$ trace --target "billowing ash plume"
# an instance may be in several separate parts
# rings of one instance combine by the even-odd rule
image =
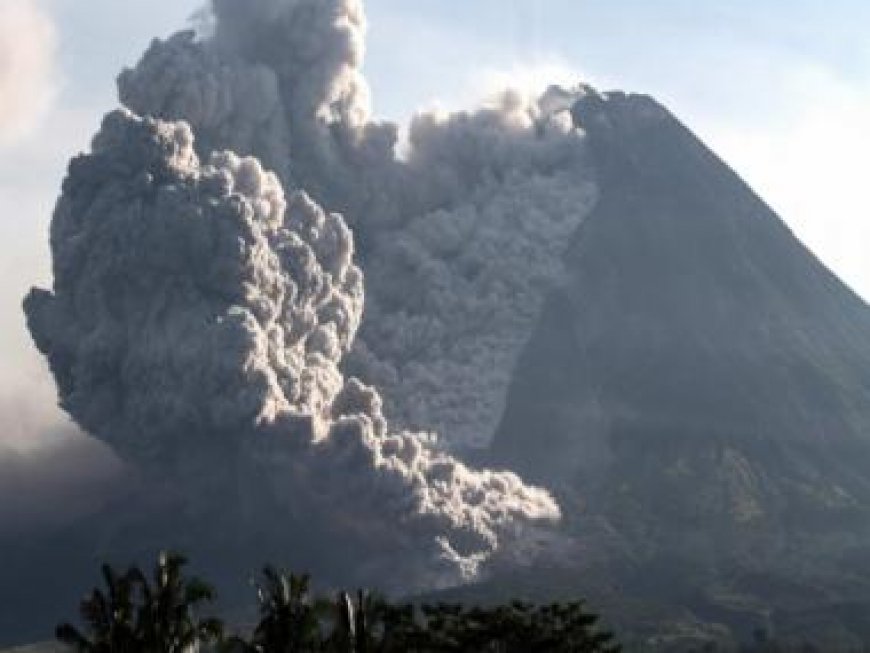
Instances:
[[[375,530],[401,524],[408,551],[435,558],[467,576],[499,547],[499,539],[524,522],[557,519],[559,510],[546,492],[527,487],[514,474],[472,470],[436,448],[422,435],[389,432],[377,392],[355,379],[345,380],[338,365],[351,347],[363,310],[363,276],[353,261],[353,236],[339,215],[325,212],[301,190],[285,198],[280,182],[255,159],[220,150],[201,163],[190,126],[117,111],[107,116],[90,152],[73,160],[52,220],[51,238],[55,278],[53,291],[33,290],[24,303],[29,325],[56,378],[62,405],[80,425],[144,468],[161,468],[167,460],[232,451],[269,476],[289,500],[358,523]]]
[[[190,121],[197,136],[199,153],[225,148],[256,156],[278,172],[286,188],[303,188],[324,205],[342,211],[353,228],[367,277],[366,313],[346,369],[382,389],[387,414],[398,426],[437,430],[447,442],[480,445],[490,438],[497,425],[516,357],[530,333],[547,291],[562,278],[561,257],[568,237],[591,209],[597,195],[586,167],[584,138],[569,116],[572,95],[553,88],[536,101],[508,92],[489,108],[446,116],[418,115],[409,129],[409,149],[403,159],[396,158],[397,127],[369,120],[368,90],[360,72],[365,22],[360,3],[354,0],[260,0],[250,3],[222,0],[213,2],[214,32],[206,39],[184,31],[165,41],[155,40],[136,67],[123,72],[118,81],[121,100],[140,114]]]
[[[303,188],[331,208],[345,212],[364,206],[373,220],[387,221],[392,218],[393,188],[400,186],[389,169],[398,132],[393,124],[378,125],[369,121],[369,89],[360,71],[364,48],[365,18],[360,0],[212,0],[213,36],[202,41],[191,31],[180,32],[166,41],[155,40],[136,67],[123,71],[118,80],[120,101],[139,114],[189,122],[197,136],[198,150],[205,157],[212,149],[232,149],[240,154],[257,156],[265,166],[276,171],[287,188]]]
[[[596,187],[588,179],[583,142],[566,113],[550,109],[558,92],[552,91],[539,101],[529,102],[509,92],[492,108],[442,118],[431,115],[417,116],[410,129],[411,151],[406,165],[413,173],[415,195],[428,205],[424,210],[403,211],[403,226],[370,239],[372,251],[365,264],[370,291],[361,335],[348,367],[382,389],[391,418],[409,428],[435,428],[454,444],[484,446],[498,425],[516,359],[537,320],[544,296],[563,276],[561,252],[596,200]]]
[[[286,203],[280,183],[254,159],[216,152],[203,167],[193,149],[193,135],[185,123],[165,123],[118,112],[109,115],[93,142],[93,154],[73,160],[51,227],[56,292],[33,291],[25,306],[38,347],[47,354],[61,391],[62,405],[89,431],[137,458],[172,447],[176,438],[236,437],[289,411],[310,418],[306,442],[321,436],[332,400],[343,385],[336,364],[354,336],[362,309],[362,274],[352,263],[352,237],[340,218],[324,212],[302,193],[293,194]]]
[[[287,501],[287,512],[328,514],[366,534],[381,529],[419,557],[440,559],[467,576],[526,522],[556,519],[559,510],[547,493],[526,486],[513,474],[471,470],[444,452],[433,436],[412,432],[436,430],[448,444],[483,445],[497,427],[516,358],[533,328],[545,296],[562,279],[561,253],[596,200],[583,133],[569,115],[575,93],[552,89],[534,101],[508,92],[484,109],[444,116],[423,113],[410,126],[407,153],[397,156],[397,126],[372,122],[361,68],[365,19],[358,0],[212,0],[212,28],[206,37],[185,31],[151,45],[139,63],[119,76],[119,97],[134,113],[117,112],[108,116],[90,154],[73,161],[52,224],[55,291],[33,291],[26,304],[30,328],[55,373],[63,407],[85,428],[144,466],[190,476],[191,461],[241,457]],[[354,262],[354,241],[366,276],[365,313],[361,272]]]

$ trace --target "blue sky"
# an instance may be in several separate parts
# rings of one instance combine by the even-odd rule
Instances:
[[[502,83],[539,86],[550,80],[565,83],[588,81],[600,87],[642,91],[656,96],[732,165],[770,203],[813,250],[864,297],[870,297],[870,200],[865,190],[870,146],[870,45],[870,2],[853,0],[808,1],[756,0],[659,0],[367,0],[366,6],[370,24],[366,72],[371,82],[376,115],[403,120],[419,107],[467,107]],[[40,97],[23,110],[24,125],[0,144],[0,359],[11,362],[0,370],[0,393],[11,384],[30,384],[53,393],[24,330],[18,303],[28,286],[49,281],[47,226],[67,159],[86,146],[103,113],[114,105],[114,78],[120,67],[133,63],[153,36],[164,36],[183,26],[203,0],[0,0],[0,47],[39,46],[30,29],[9,29],[12,19],[2,10],[18,5],[40,12],[54,33],[44,44],[52,63],[38,70],[53,101]],[[0,116],[10,92],[0,86]]]

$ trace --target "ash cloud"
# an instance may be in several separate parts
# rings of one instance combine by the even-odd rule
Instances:
[[[403,210],[403,226],[377,234],[365,266],[370,292],[361,335],[349,361],[349,369],[375,383],[384,394],[390,416],[409,428],[434,428],[457,446],[485,446],[499,424],[516,359],[536,323],[545,295],[565,277],[560,252],[594,205],[598,193],[589,176],[584,140],[556,100],[556,89],[531,102],[512,92],[504,93],[490,108],[448,116],[420,115],[411,123],[408,168],[414,179],[414,197],[423,198],[424,209]]]
[[[473,576],[485,561],[537,524],[555,521],[560,511],[551,497],[509,473],[470,469],[447,452],[452,446],[485,445],[498,424],[515,362],[538,317],[545,296],[563,280],[562,251],[597,200],[584,134],[571,118],[570,106],[583,91],[549,90],[537,99],[508,91],[479,109],[447,115],[421,114],[410,124],[408,152],[397,155],[398,126],[371,119],[367,84],[361,73],[366,18],[357,0],[213,0],[207,34],[186,31],[152,43],[137,65],[120,73],[118,89],[126,110],[109,114],[89,153],[73,161],[51,225],[55,288],[31,292],[25,307],[34,339],[51,364],[63,406],[81,426],[141,468],[190,478],[230,458],[269,483],[289,514],[323,515],[433,571],[432,583]]]
[[[546,492],[526,486],[511,472],[474,471],[435,447],[428,436],[389,430],[377,391],[355,379],[345,379],[338,366],[351,347],[363,310],[363,277],[353,260],[353,237],[340,215],[327,213],[300,190],[285,198],[280,182],[255,159],[220,150],[201,163],[190,126],[117,111],[108,115],[88,154],[72,160],[52,222],[51,240],[55,277],[53,291],[34,289],[24,302],[29,326],[56,379],[62,405],[85,430],[110,444],[122,457],[147,470],[164,470],[167,462],[232,452],[272,480],[280,495],[318,511],[374,529],[404,524],[404,545],[410,554],[451,571],[455,579],[469,576],[525,523],[557,519],[558,508]]]
[[[368,112],[368,89],[361,73],[365,20],[359,1],[270,0],[252,3],[224,0],[213,3],[213,33],[205,39],[184,31],[164,41],[155,40],[136,66],[123,72],[118,81],[120,99],[138,113],[191,122],[203,155],[217,146],[255,156],[277,172],[286,188],[303,188],[324,205],[341,211],[354,232],[367,278],[366,311],[353,350],[344,363],[347,370],[382,389],[387,415],[401,427],[436,430],[451,444],[481,446],[491,438],[499,419],[517,355],[531,332],[546,293],[563,278],[561,255],[567,239],[596,203],[596,189],[588,169],[584,136],[572,121],[569,109],[579,93],[551,89],[538,99],[508,91],[481,109],[449,115],[421,114],[410,124],[408,153],[397,157],[397,126],[373,121]]]
[[[202,37],[191,31],[182,31],[166,40],[155,39],[136,66],[122,72],[118,79],[119,99],[138,114],[188,122],[197,135],[197,151],[204,157],[213,149],[227,149],[259,158],[267,168],[275,170],[287,188],[301,188],[332,209],[354,218],[363,206],[370,220],[395,221],[394,198],[401,184],[392,161],[398,131],[394,125],[373,123],[370,118],[369,88],[361,72],[366,24],[360,0],[213,0],[210,36]]]
[[[356,329],[362,305],[362,275],[351,263],[351,236],[338,217],[326,214],[300,192],[285,200],[279,181],[256,161],[221,151],[202,167],[192,146],[194,137],[186,123],[165,123],[119,111],[108,115],[93,142],[93,153],[73,160],[50,227],[55,279],[54,292],[34,290],[24,303],[29,325],[39,349],[46,354],[59,387],[62,405],[89,432],[109,442],[133,458],[146,458],[190,441],[196,447],[209,438],[233,437],[290,409],[312,416],[310,441],[316,438],[330,401],[341,384],[336,364]]]

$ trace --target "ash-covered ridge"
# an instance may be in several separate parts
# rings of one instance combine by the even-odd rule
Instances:
[[[565,258],[568,280],[551,295],[515,370],[502,421],[492,445],[490,463],[507,465],[555,490],[564,505],[569,529],[577,538],[575,554],[561,557],[590,588],[613,601],[613,611],[633,614],[631,629],[650,618],[632,610],[645,603],[650,614],[669,604],[683,615],[673,620],[728,624],[739,637],[757,628],[805,634],[809,641],[848,647],[868,636],[866,622],[850,618],[846,604],[865,611],[870,599],[870,580],[859,562],[870,555],[870,309],[813,256],[746,184],[657,102],[645,96],[588,92],[571,110],[576,121],[585,127],[600,193],[595,208],[574,234]],[[800,622],[811,614],[818,616],[814,633]],[[620,586],[619,596],[603,588]]]
[[[538,436],[530,437],[508,410],[494,448],[506,454],[522,441],[536,450],[515,456],[516,467],[528,470],[561,465],[559,447],[537,446],[552,436],[567,444],[577,439],[578,429],[561,427],[588,419],[598,427],[581,430],[586,434],[638,429],[702,439],[715,436],[750,443],[791,443],[822,449],[850,443],[859,446],[868,441],[866,426],[870,420],[870,309],[814,257],[768,207],[740,179],[658,103],[646,96],[588,93],[572,110],[575,120],[584,126],[593,152],[601,199],[576,232],[566,254],[567,280],[549,300],[536,335],[523,356],[509,404],[534,410]],[[571,405],[576,416],[553,413],[545,405]],[[554,392],[523,393],[522,386],[540,388],[543,383]]]

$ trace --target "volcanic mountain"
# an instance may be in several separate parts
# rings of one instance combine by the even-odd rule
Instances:
[[[44,633],[84,587],[98,559],[146,561],[158,547],[184,549],[219,584],[229,605],[245,601],[244,574],[265,560],[314,573],[331,585],[368,584],[405,594],[486,580],[460,591],[588,595],[626,637],[692,632],[708,639],[773,628],[847,645],[869,641],[870,574],[863,573],[870,551],[870,309],[815,259],[751,190],[660,105],[644,96],[551,88],[538,99],[510,90],[468,111],[417,114],[404,129],[372,117],[362,67],[365,21],[359,0],[213,1],[209,33],[186,31],[152,42],[140,61],[117,78],[121,109],[107,114],[89,152],[72,159],[50,226],[54,283],[31,291],[23,303],[29,328],[57,383],[60,404],[81,428],[110,447],[128,467],[127,481],[100,512],[50,533],[0,541],[0,635],[11,640]],[[473,448],[482,466],[467,465],[461,454]]]
[[[622,602],[642,597],[659,604],[673,602],[705,622],[792,630],[811,611],[829,631],[866,639],[868,619],[843,617],[850,602],[870,599],[866,563],[870,550],[870,308],[820,263],[750,188],[663,107],[647,96],[589,92],[573,106],[572,115],[588,134],[601,196],[594,210],[574,234],[566,256],[567,278],[551,295],[513,373],[505,411],[489,452],[490,463],[507,466],[556,492],[568,516],[568,529],[587,544],[555,564],[587,568],[579,583],[595,584],[595,565],[607,565],[606,584]]]

